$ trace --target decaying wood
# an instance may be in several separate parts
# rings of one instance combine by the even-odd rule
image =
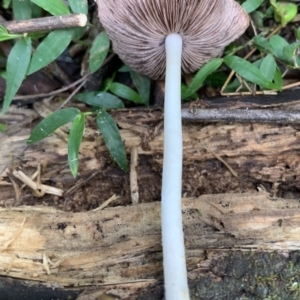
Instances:
[[[58,287],[84,287],[98,285],[98,293],[111,290],[122,299],[138,293],[138,288],[159,284],[162,277],[160,221],[160,202],[153,202],[122,207],[108,208],[104,210],[78,213],[67,213],[47,207],[19,207],[0,210],[0,275],[42,282],[55,282]],[[185,239],[189,278],[195,281],[198,277],[199,268],[206,266],[210,261],[204,258],[203,250],[212,249],[252,249],[256,250],[289,249],[300,249],[300,205],[298,200],[284,199],[271,200],[266,193],[247,194],[204,195],[196,199],[183,199],[183,208]],[[130,282],[130,289],[123,288]]]
[[[240,191],[255,190],[259,184],[265,185],[268,190],[274,186],[274,196],[279,195],[275,192],[280,189],[281,195],[297,188],[300,182],[300,163],[298,151],[300,151],[299,128],[297,124],[290,125],[237,123],[229,124],[215,123],[205,124],[185,123],[183,127],[184,157],[183,190],[186,196],[195,196],[205,193],[220,193],[236,189]],[[27,147],[26,143],[30,130],[25,128],[31,119],[24,116],[24,120],[14,125],[21,131],[1,133],[0,171],[4,178],[1,184],[12,184],[5,174],[7,167],[14,169],[22,168],[22,172],[30,178],[40,163],[42,166],[41,183],[51,180],[62,185],[65,193],[79,183],[72,178],[67,165],[67,139],[69,126],[65,126],[38,144]],[[148,166],[135,166],[139,182],[139,201],[143,202],[147,199],[158,200],[160,192],[157,188],[149,193],[149,182],[157,182],[160,187],[160,181],[163,147],[162,122],[163,116],[160,110],[143,109],[139,110],[116,111],[112,113],[120,128],[121,136],[125,143],[128,156],[133,148],[137,149],[139,162],[141,157],[151,159]],[[97,193],[104,194],[104,200],[110,197],[112,193],[123,194],[117,189],[123,185],[117,184],[114,190],[111,186],[112,182],[117,178],[123,182],[129,190],[129,178],[116,167],[107,168],[107,162],[113,163],[110,158],[103,140],[98,131],[94,126],[95,122],[93,118],[88,118],[83,142],[81,146],[80,157],[79,179],[84,181],[97,171],[97,181],[108,188]],[[15,197],[15,191],[12,186],[5,189],[5,199],[7,204],[13,201]],[[43,110],[49,113],[46,103],[35,103],[40,115]],[[127,203],[131,202],[131,195],[135,191],[131,191],[125,195]],[[238,178],[232,175],[236,173]]]
[[[131,174],[125,174],[114,164],[97,129],[93,118],[87,117],[85,134],[80,151],[80,165],[78,178],[72,178],[67,163],[67,138],[70,126],[65,126],[41,142],[31,146],[25,145],[31,130],[30,125],[41,115],[46,115],[54,109],[48,101],[35,103],[37,113],[30,110],[11,108],[10,113],[0,121],[9,124],[7,132],[0,132],[0,233],[0,274],[6,280],[17,280],[37,286],[41,284],[61,290],[69,290],[80,295],[79,300],[100,299],[104,293],[124,299],[137,299],[143,292],[156,288],[163,290],[162,279],[160,228],[160,193],[163,144],[163,112],[158,109],[135,109],[111,112],[121,131],[131,166]],[[239,250],[244,254],[248,249],[256,253],[278,250],[283,258],[286,252],[300,249],[300,205],[297,199],[300,179],[299,140],[299,124],[288,124],[184,123],[183,130],[184,151],[183,190],[185,197],[183,202],[184,220],[189,276],[191,287],[201,278],[211,278],[212,282],[222,281],[223,272],[215,274],[213,262],[230,249]],[[200,102],[190,105],[189,110],[205,107],[209,109],[223,107],[230,109],[260,108],[291,109],[299,110],[299,100],[295,97],[286,103],[280,102],[259,104],[252,102]],[[31,189],[13,175],[21,172],[27,176]],[[44,194],[52,188],[63,192],[63,197]],[[139,299],[161,299],[153,296]],[[41,207],[36,203],[49,205]]]

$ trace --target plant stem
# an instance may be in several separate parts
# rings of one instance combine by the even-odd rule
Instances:
[[[162,234],[164,273],[166,300],[177,300],[189,299],[189,292],[187,282],[187,276],[182,221],[181,199],[182,161],[182,136],[181,113],[181,67],[182,39],[180,35],[176,34],[171,34],[167,36],[165,43],[166,51],[166,76],[165,93],[164,116],[164,152],[163,167],[162,190]]]

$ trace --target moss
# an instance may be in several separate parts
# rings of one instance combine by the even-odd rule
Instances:
[[[257,300],[261,299],[266,300],[296,300],[300,299],[300,252],[290,252],[288,256],[275,252],[270,253],[264,252],[245,252],[233,251],[220,258],[212,261],[211,272],[204,277],[191,283],[191,299],[212,300],[230,299],[231,300]]]

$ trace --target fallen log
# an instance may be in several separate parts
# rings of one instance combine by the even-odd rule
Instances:
[[[22,206],[9,209],[1,208],[0,213],[0,276],[53,285],[57,288],[73,288],[77,289],[97,286],[97,295],[108,292],[121,299],[137,299],[138,295],[154,286],[162,286],[162,268],[160,222],[160,203],[154,202],[122,207],[117,207],[78,213],[68,213],[47,207],[30,207]],[[248,250],[285,250],[300,249],[300,204],[298,200],[284,199],[271,200],[267,194],[263,193],[207,195],[194,199],[183,199],[183,208],[185,239],[188,270],[191,285],[200,278],[199,269],[208,268],[212,258],[205,257],[204,250],[218,255],[218,251],[231,249]]]

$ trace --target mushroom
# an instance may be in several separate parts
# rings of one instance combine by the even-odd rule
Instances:
[[[165,77],[164,142],[164,155],[162,185],[162,235],[164,275],[166,299],[189,299],[182,223],[181,200],[182,146],[181,107],[181,73],[191,73],[197,70],[212,58],[221,55],[226,45],[238,38],[246,29],[249,24],[248,16],[241,6],[232,0],[96,0],[99,8],[99,17],[113,44],[113,48],[120,58],[135,71],[148,76],[153,79],[161,79]]]

